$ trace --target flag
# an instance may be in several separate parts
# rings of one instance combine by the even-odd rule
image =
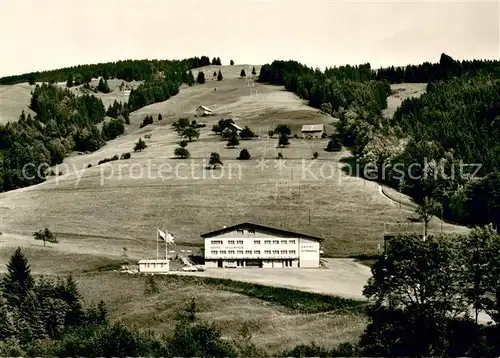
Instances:
[[[174,240],[174,236],[171,234],[167,232],[166,233],[166,242],[170,244],[175,244]]]
[[[167,243],[171,244],[175,244],[173,235],[167,232],[162,232],[161,230],[157,229],[157,241],[164,241]]]
[[[157,230],[157,241],[165,241],[165,233],[158,229]]]

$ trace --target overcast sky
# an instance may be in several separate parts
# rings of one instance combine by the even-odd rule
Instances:
[[[232,59],[237,63],[262,64],[277,59],[294,59],[316,68],[349,63],[354,64],[370,62],[373,67],[437,61],[442,52],[461,59],[485,58],[496,59],[500,58],[499,43],[499,2],[429,1],[340,1],[336,0],[310,1],[277,0],[267,1],[245,0],[0,0],[0,76],[16,74],[82,64],[130,59],[158,58],[175,59],[204,55],[220,57],[224,65]]]

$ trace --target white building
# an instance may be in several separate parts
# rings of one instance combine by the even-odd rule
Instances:
[[[209,268],[218,267],[261,267],[266,268],[281,267],[320,268],[320,243],[324,240],[316,237],[276,228],[246,222],[244,223],[203,234],[205,255],[205,267]]]
[[[139,270],[140,273],[161,274],[163,274],[169,272],[169,264],[170,260],[162,259],[143,259],[138,262]]]
[[[206,106],[200,105],[196,110],[196,114],[198,117],[207,116],[211,115],[212,114],[212,110]]]
[[[301,131],[303,139],[304,138],[322,138],[322,136],[325,131],[324,124],[316,124],[314,125],[303,125]]]

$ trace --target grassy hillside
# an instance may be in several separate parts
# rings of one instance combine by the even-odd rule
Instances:
[[[287,123],[296,134],[303,124],[321,123],[328,124],[336,120],[308,106],[296,96],[281,87],[254,83],[254,87],[239,77],[240,65],[222,67],[224,81],[208,80],[205,84],[181,89],[179,94],[166,101],[147,106],[131,114],[131,124],[127,134],[107,143],[103,148],[91,154],[74,156],[66,159],[60,168],[66,175],[52,178],[40,185],[0,194],[3,218],[0,231],[24,236],[45,225],[60,235],[62,241],[77,246],[78,250],[120,255],[124,245],[136,259],[155,250],[154,238],[156,227],[166,228],[176,234],[179,241],[188,245],[201,243],[200,234],[222,226],[248,220],[294,229],[325,237],[325,253],[340,256],[376,253],[382,238],[385,223],[404,223],[414,216],[413,209],[399,206],[381,194],[378,185],[346,174],[341,169],[349,152],[330,153],[323,151],[328,140],[291,139],[291,145],[281,150],[276,148],[277,138],[267,138],[267,131],[280,123]],[[183,115],[206,124],[200,138],[187,146],[193,157],[189,160],[173,159],[173,151],[180,139],[170,124]],[[242,126],[247,125],[261,137],[248,141],[240,141],[238,148],[230,149],[210,129],[219,119],[231,117]],[[135,142],[146,134],[152,135],[146,141],[148,149],[133,154],[130,160],[113,162],[100,167],[96,166],[99,160],[131,151]],[[210,153],[219,152],[224,165],[220,171],[207,171],[202,168]],[[195,119],[194,111],[200,103],[212,107],[215,116]],[[240,148],[247,148],[253,157],[248,161],[236,161]],[[147,113],[155,117],[154,124],[138,129],[139,124]],[[280,150],[287,161],[281,170],[275,168],[275,158]],[[73,234],[93,236],[92,245],[80,244],[84,238]],[[263,157],[269,160],[264,170],[259,169],[257,159]],[[431,230],[441,230],[440,221],[431,221]],[[444,230],[463,230],[444,224]],[[312,155],[317,150],[319,159],[313,163]],[[219,67],[200,68],[208,73]],[[164,118],[160,123],[156,119],[159,112]],[[335,130],[329,125],[329,133]],[[177,164],[178,175],[174,179]]]

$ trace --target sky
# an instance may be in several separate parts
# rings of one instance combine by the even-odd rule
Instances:
[[[416,64],[426,61],[437,62],[443,52],[457,59],[500,59],[500,1],[406,1],[270,0],[42,0],[0,0],[0,76],[18,74],[84,64],[131,59],[179,59],[196,56],[220,57],[224,65],[232,58],[236,64],[260,64],[269,63],[276,59],[285,60],[293,59],[313,67],[369,63],[375,68],[382,66]]]

